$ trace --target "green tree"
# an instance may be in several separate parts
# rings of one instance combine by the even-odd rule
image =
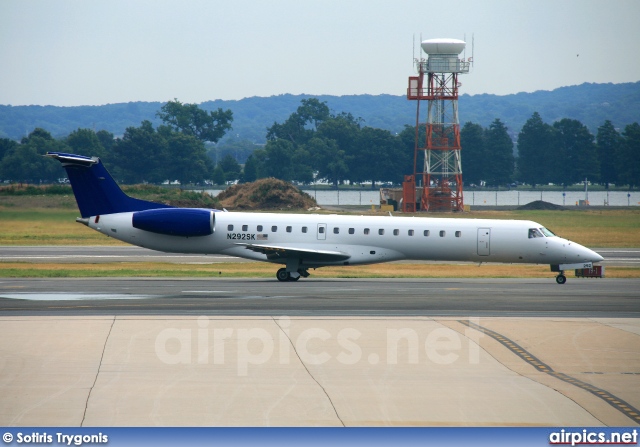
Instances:
[[[596,139],[597,149],[600,166],[600,181],[604,183],[608,189],[610,183],[616,183],[618,180],[618,172],[620,165],[620,152],[623,141],[622,137],[609,120],[606,120],[604,124],[598,128]]]
[[[309,149],[314,161],[314,167],[321,177],[329,180],[337,187],[338,183],[349,177],[357,151],[356,147],[361,129],[361,120],[354,118],[351,114],[342,113],[324,120],[318,127],[315,137],[325,141],[325,146],[315,145],[315,149]]]
[[[405,125],[404,129],[398,134],[400,140],[403,148],[402,150],[406,154],[407,158],[406,166],[403,170],[404,175],[411,175],[414,171],[414,153],[415,155],[416,172],[421,173],[424,168],[424,151],[419,151],[419,153],[415,154],[416,140],[416,130],[415,126]],[[418,143],[419,147],[426,147],[426,129],[424,125],[418,127]],[[421,184],[422,179],[419,174],[416,180],[417,184]]]
[[[34,147],[30,147],[26,145],[21,144],[12,149],[0,162],[0,177],[21,183],[39,183],[42,176],[43,167],[40,162],[42,157],[37,153]]]
[[[242,182],[252,182],[258,179],[258,163],[257,158],[254,153],[248,157],[243,169]]]
[[[35,128],[28,136],[21,139],[21,144],[27,144],[32,141],[52,141],[54,140],[50,133],[46,130],[42,128]]]
[[[233,114],[231,110],[223,111],[220,107],[215,111],[208,112],[202,109],[195,104],[184,104],[175,99],[166,103],[156,115],[168,126],[174,130],[185,134],[193,136],[202,141],[218,142],[231,127],[231,123],[233,120]]]
[[[112,150],[113,154],[114,170],[117,177],[125,183],[160,182],[169,178],[168,167],[170,163],[167,157],[167,144],[165,138],[154,129],[150,121],[144,120],[139,127],[128,127],[121,139],[117,139]]]
[[[538,112],[534,112],[531,118],[527,120],[518,136],[518,156],[517,165],[520,180],[530,184],[534,187],[537,184],[550,182],[555,178],[554,171],[562,169],[564,165],[561,158],[557,156],[557,150],[553,127],[543,122]]]
[[[278,139],[286,140],[297,146],[304,144],[312,138],[316,130],[322,123],[330,117],[329,109],[325,102],[321,102],[315,98],[310,98],[301,100],[301,105],[297,108],[296,112],[292,113],[283,124],[275,123],[267,130],[267,140],[272,141]]]
[[[368,127],[364,127],[360,132],[358,137],[357,150],[355,157],[356,169],[353,176],[359,181],[368,180],[372,181],[372,189],[376,189],[376,181],[400,183],[402,180],[402,168],[405,164],[402,141],[386,130]]]
[[[214,168],[213,172],[213,176],[212,179],[215,185],[224,185],[226,181],[224,171],[220,165],[219,164]]]
[[[487,156],[487,151],[485,147],[485,133],[483,128],[478,124],[466,122],[460,132],[463,179],[466,184],[480,184],[481,180],[487,181],[489,180]]]
[[[266,154],[266,158],[264,166],[267,176],[276,178],[287,181],[291,181],[294,177],[294,167],[292,163],[292,159],[294,154],[295,148],[291,142],[284,139],[278,139],[276,140],[268,141],[265,148]]]
[[[316,137],[335,140],[341,150],[346,150],[355,144],[361,125],[362,120],[358,118],[354,118],[352,114],[348,113],[340,113],[340,114],[326,118],[318,125]]]
[[[632,188],[640,185],[640,126],[637,122],[626,126],[622,134],[624,141],[622,146],[620,178]]]
[[[225,173],[225,177],[226,181],[232,181],[240,179],[242,169],[240,165],[232,155],[226,154],[219,163],[219,165]]]
[[[0,141],[0,162],[4,157],[4,156],[17,146],[19,144],[15,141],[10,139],[5,138],[1,138]]]
[[[246,139],[232,138],[225,138],[222,142],[218,143],[214,148],[209,149],[208,153],[210,158],[212,158],[215,162],[216,158],[220,160],[227,155],[231,155],[240,164],[245,163],[247,159],[259,146],[255,144],[251,141]]]
[[[79,128],[71,133],[66,139],[66,143],[74,154],[89,156],[105,157],[104,156],[105,151],[96,133],[90,129],[83,129]]]
[[[335,140],[326,138],[315,137],[309,141],[305,147],[310,156],[313,160],[313,165],[317,170],[319,178],[327,180],[337,187],[339,182],[347,176],[348,168],[345,159],[345,151],[341,150]]]
[[[211,175],[213,168],[211,161],[207,156],[203,142],[197,139],[193,136],[171,131],[168,133],[162,132],[165,140],[166,150],[166,158],[171,161],[162,169],[171,180],[179,180],[181,184],[194,183],[199,183]]]
[[[301,106],[297,109],[297,113],[301,118],[303,122],[311,124],[316,131],[321,123],[330,118],[330,112],[326,102],[320,102],[317,98],[301,99]]]
[[[594,138],[587,128],[579,121],[566,118],[554,123],[555,134],[558,150],[553,159],[554,165],[560,165],[562,169],[555,169],[554,174],[553,183],[571,184],[579,182],[586,178],[594,180],[598,180],[599,176],[599,166]]]
[[[45,183],[54,182],[59,178],[67,176],[59,164],[43,156],[48,152],[69,152],[68,148],[62,141],[56,140],[45,129],[37,128],[19,143],[11,146],[0,163],[0,177],[24,183]]]
[[[508,133],[508,129],[499,119],[495,119],[485,132],[484,144],[489,163],[485,164],[487,173],[486,180],[489,184],[496,185],[511,183],[513,176],[515,161],[513,153],[513,142]]]
[[[110,160],[111,151],[115,143],[114,134],[105,130],[101,130],[96,133],[96,135],[103,149],[103,154],[106,160]]]
[[[247,160],[247,162],[244,167],[243,182],[250,182],[258,179],[267,177],[267,164],[268,158],[266,149],[256,149]]]
[[[313,182],[314,178],[314,171],[311,164],[312,162],[312,158],[309,152],[307,151],[306,146],[302,146],[295,149],[291,160],[294,174],[293,175],[292,180],[306,184]]]

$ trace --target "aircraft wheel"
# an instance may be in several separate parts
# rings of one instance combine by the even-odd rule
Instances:
[[[561,274],[556,277],[556,282],[561,285],[566,283],[567,277],[562,274]]]
[[[301,276],[297,276],[297,277],[290,276],[289,279],[289,281],[294,281],[294,282],[299,280]]]
[[[286,270],[286,268],[281,268],[277,271],[276,275],[277,279],[282,282],[289,281],[290,279],[290,275]]]

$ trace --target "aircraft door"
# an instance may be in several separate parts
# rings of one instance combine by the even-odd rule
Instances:
[[[491,228],[479,228],[477,232],[477,252],[479,256],[490,256],[490,240]]]
[[[318,224],[317,229],[317,239],[320,240],[326,240],[326,234],[327,224]]]

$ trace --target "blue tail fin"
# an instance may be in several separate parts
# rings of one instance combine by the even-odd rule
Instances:
[[[171,208],[170,206],[133,198],[125,194],[119,187],[103,165],[99,158],[55,152],[47,152],[47,156],[54,158],[61,162],[66,171],[81,214],[83,218],[100,215],[124,212],[130,212],[162,208]]]

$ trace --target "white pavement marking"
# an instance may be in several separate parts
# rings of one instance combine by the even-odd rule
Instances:
[[[168,254],[156,255],[139,255],[135,254],[129,255],[82,255],[68,254],[70,255],[46,256],[18,255],[12,255],[0,256],[0,260],[7,259],[56,259],[79,258],[161,258],[194,258],[205,257],[208,259],[239,259],[241,258],[226,256],[212,256],[203,254],[201,255],[172,255]]]
[[[17,293],[7,294],[0,291],[0,298],[37,301],[56,301],[75,300],[79,301],[86,300],[124,300],[147,299],[157,298],[157,295],[139,295],[117,294],[103,294],[81,293],[56,292],[50,293]]]

